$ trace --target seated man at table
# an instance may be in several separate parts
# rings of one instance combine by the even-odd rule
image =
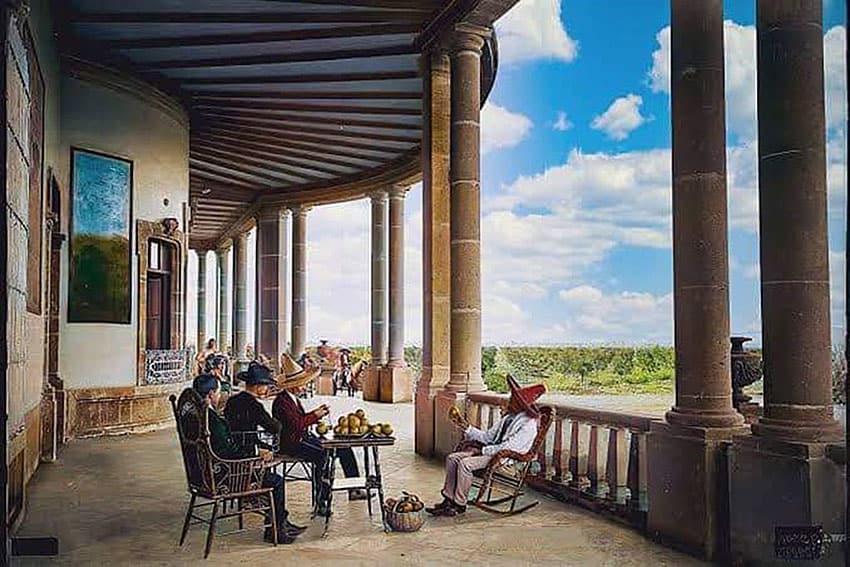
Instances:
[[[450,416],[454,425],[464,429],[462,449],[447,456],[446,462],[447,470],[442,494],[443,502],[425,509],[429,513],[436,516],[455,516],[466,511],[468,492],[472,485],[474,471],[486,468],[493,456],[500,451],[507,450],[524,453],[530,450],[537,435],[539,413],[534,403],[545,391],[545,386],[541,384],[522,387],[509,375],[508,381],[511,391],[511,396],[504,416],[492,427],[486,431],[470,426],[460,414],[454,413]]]
[[[211,448],[218,457],[225,459],[242,459],[256,456],[253,447],[243,445],[234,439],[227,423],[216,410],[220,400],[221,392],[219,379],[211,374],[202,374],[194,379],[193,388],[198,395],[203,399],[208,409],[208,423]],[[278,524],[278,530],[277,539],[279,543],[288,544],[294,542],[296,537],[304,530],[288,524],[287,518],[288,514],[283,501],[283,477],[267,470],[262,485],[267,488],[273,488],[273,503]],[[273,531],[268,527],[264,537],[266,541],[273,541]],[[260,454],[266,459],[272,456],[270,452],[265,451]]]
[[[245,389],[228,400],[224,410],[225,417],[232,431],[239,434],[243,439],[244,444],[254,446],[254,445],[267,449],[273,448],[269,445],[260,441],[256,432],[258,428],[274,436],[280,435],[281,429],[281,423],[270,415],[260,400],[268,395],[270,386],[274,386],[276,382],[271,370],[258,362],[252,360],[247,370],[239,373],[236,377],[245,382]]]
[[[281,359],[283,375],[278,377],[278,385],[282,390],[275,399],[272,410],[272,416],[281,422],[282,428],[280,447],[282,453],[304,458],[312,462],[314,471],[313,486],[321,486],[321,472],[325,464],[326,452],[316,443],[316,438],[307,429],[329,414],[329,408],[324,404],[309,412],[305,411],[298,396],[305,386],[321,373],[321,367],[316,367],[309,370],[303,368],[287,354],[282,354]],[[354,478],[359,476],[358,466],[353,451],[349,448],[339,448],[337,453],[346,478]],[[349,500],[361,500],[367,497],[364,489],[353,489],[349,491]]]

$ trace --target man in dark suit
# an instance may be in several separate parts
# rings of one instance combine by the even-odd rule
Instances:
[[[316,442],[316,438],[307,429],[329,414],[329,407],[324,404],[309,412],[305,411],[298,396],[306,385],[317,377],[321,370],[317,368],[306,370],[285,353],[281,358],[283,377],[278,379],[278,385],[282,390],[275,399],[272,409],[272,416],[281,423],[281,431],[280,452],[307,459],[313,463],[314,475],[314,486],[321,486],[320,473],[325,465],[326,453]],[[349,447],[336,450],[346,478],[359,477],[357,461],[353,452]],[[366,498],[366,492],[361,489],[351,489],[349,493],[349,500],[361,500]],[[320,502],[326,501],[321,497]]]

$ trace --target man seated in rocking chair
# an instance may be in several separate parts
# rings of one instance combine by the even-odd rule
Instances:
[[[474,471],[486,468],[494,455],[503,450],[510,450],[519,453],[524,453],[530,450],[537,435],[539,413],[534,403],[546,390],[543,384],[521,387],[512,376],[508,376],[508,381],[511,391],[511,396],[504,415],[493,427],[485,431],[469,425],[465,418],[456,411],[450,413],[450,418],[455,426],[464,429],[463,440],[459,446],[459,450],[448,455],[446,460],[447,472],[442,492],[443,502],[425,509],[429,513],[436,516],[455,516],[466,511],[467,497],[473,481]]]

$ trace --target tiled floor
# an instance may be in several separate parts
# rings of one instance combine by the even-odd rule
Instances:
[[[141,435],[74,441],[63,450],[58,463],[42,465],[31,485],[28,513],[19,535],[51,535],[60,538],[59,558],[16,558],[13,565],[180,565],[195,562],[211,565],[245,563],[253,565],[305,564],[326,565],[428,565],[461,561],[470,565],[609,565],[618,567],[652,565],[696,565],[702,562],[650,542],[636,532],[585,511],[541,496],[542,504],[523,514],[508,518],[496,518],[474,509],[461,517],[449,519],[429,519],[419,532],[410,534],[384,534],[378,516],[370,520],[364,502],[348,502],[346,498],[336,499],[334,520],[325,539],[318,519],[294,545],[274,547],[262,542],[260,528],[216,539],[210,559],[202,561],[205,532],[200,525],[192,529],[183,548],[176,545],[188,496],[175,431],[170,429]],[[392,422],[397,428],[398,445],[381,453],[388,497],[398,495],[402,489],[418,494],[428,502],[435,500],[442,483],[442,464],[417,457],[413,451],[413,418],[411,405],[379,405],[341,397],[308,400],[307,407],[328,400],[334,417],[357,407],[365,408],[372,422]],[[309,523],[309,496],[305,482],[288,488],[288,507],[295,523]]]

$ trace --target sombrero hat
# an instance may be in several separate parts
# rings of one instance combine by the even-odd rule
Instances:
[[[536,384],[523,387],[512,376],[508,375],[507,382],[511,390],[511,398],[515,399],[528,415],[535,417],[539,414],[538,407],[533,403],[546,392],[546,386],[543,384]]]
[[[307,384],[318,376],[322,372],[320,367],[306,369],[299,365],[288,353],[283,353],[280,358],[282,374],[277,376],[277,383],[278,387],[284,390],[300,387]]]

